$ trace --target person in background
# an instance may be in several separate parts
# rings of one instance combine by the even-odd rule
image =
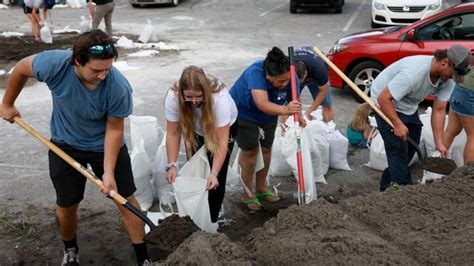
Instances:
[[[211,169],[207,183],[209,208],[212,222],[216,224],[224,197],[228,166],[233,147],[237,128],[235,122],[237,118],[237,108],[225,85],[219,82],[217,78],[206,74],[203,69],[195,66],[188,66],[183,71],[180,79],[176,81],[167,94],[165,101],[165,113],[167,124],[166,145],[168,162],[167,169],[167,178],[170,183],[174,183],[178,170],[177,162],[179,154],[181,136],[183,136],[187,154],[194,155],[204,144],[207,149],[207,155]]]
[[[88,7],[89,13],[92,17],[92,29],[94,30],[98,29],[100,23],[103,18],[104,20],[106,32],[112,39],[112,16],[114,9],[115,4],[113,0],[88,0]]]
[[[302,47],[294,50],[294,58],[296,71],[300,80],[300,88],[301,92],[307,86],[313,98],[313,101],[310,107],[305,113],[306,117],[310,120],[312,120],[311,113],[321,105],[323,108],[323,121],[328,122],[334,119],[334,112],[332,106],[332,96],[327,73],[327,68],[323,60],[315,54],[311,47]]]
[[[352,120],[349,124],[347,128],[347,136],[350,144],[358,148],[368,148],[370,144],[369,141],[370,134],[373,128],[370,124],[369,115],[372,109],[368,103],[364,103],[359,105],[354,116]]]
[[[444,144],[448,150],[455,137],[464,129],[467,136],[467,141],[465,145],[463,154],[464,164],[474,161],[474,73],[469,66],[468,74],[463,77],[461,76],[466,72],[462,68],[454,70],[459,78],[456,78],[457,83],[451,96],[449,101],[450,103],[450,108],[448,121],[448,125],[445,131],[444,138]]]
[[[290,115],[301,112],[301,103],[296,99],[291,99],[290,66],[289,58],[277,47],[273,47],[268,53],[265,60],[258,60],[247,67],[232,87],[230,93],[236,104],[238,111],[237,125],[238,129],[237,142],[241,150],[239,161],[244,188],[244,192],[240,199],[243,204],[250,210],[261,210],[261,200],[272,202],[278,201],[279,197],[265,187],[265,181],[267,176],[271,158],[271,149],[279,115]],[[256,173],[256,189],[252,191],[253,180],[259,147],[261,147],[264,163],[264,168]],[[300,123],[305,127],[305,120],[300,114]],[[264,138],[259,139],[260,131],[263,131]]]
[[[40,25],[41,25],[48,21],[48,10],[51,10],[56,3],[55,0],[35,0],[35,5],[34,5],[32,13],[36,18]],[[42,8],[42,20],[41,17],[39,15],[39,9]]]
[[[112,39],[99,29],[78,35],[72,50],[54,50],[46,51],[24,58],[17,63],[8,81],[0,110],[1,117],[11,123],[20,113],[15,106],[16,100],[29,78],[33,77],[39,81],[46,83],[51,92],[53,105],[51,121],[51,141],[83,166],[90,162],[93,170],[102,181],[104,186],[103,194],[108,195],[111,190],[116,191],[139,210],[139,205],[133,194],[136,190],[128,151],[124,138],[124,118],[132,113],[132,88],[126,79],[112,64],[118,55]],[[64,253],[61,265],[79,265],[79,247],[77,241],[77,231],[78,225],[77,212],[84,195],[87,180],[84,176],[53,152],[49,151],[49,162],[50,176],[56,192],[56,218],[60,235],[64,244]],[[144,223],[131,212],[121,205],[116,203],[136,254],[139,265],[148,263],[147,245],[144,241]]]
[[[24,14],[25,14],[30,22],[33,37],[34,37],[35,42],[42,42],[40,32],[40,22],[39,11],[37,7],[34,6],[37,4],[37,0],[24,0],[23,4],[21,5],[23,9]],[[33,10],[35,10],[35,13],[33,13]]]
[[[448,49],[436,50],[433,56],[421,55],[405,57],[385,68],[375,79],[371,88],[371,99],[377,103],[380,109],[393,124],[394,129],[381,117],[376,112],[375,116],[379,132],[384,142],[388,165],[381,176],[380,191],[384,191],[390,187],[394,189],[401,185],[407,185],[412,184],[412,177],[408,165],[415,152],[415,148],[407,143],[408,136],[418,145],[420,140],[422,125],[418,113],[418,106],[428,95],[435,94],[436,98],[433,104],[433,110],[431,116],[432,128],[436,150],[444,157],[447,155],[447,149],[443,142],[444,136],[445,113],[447,102],[454,87],[454,82],[452,78],[455,69],[465,69],[471,65],[471,55],[469,50],[463,46],[455,45]]]

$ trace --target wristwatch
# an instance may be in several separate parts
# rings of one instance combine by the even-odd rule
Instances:
[[[168,171],[169,169],[174,167],[174,169],[175,167],[177,171],[178,169],[178,162],[175,161],[173,162],[168,163],[165,167],[165,171]]]

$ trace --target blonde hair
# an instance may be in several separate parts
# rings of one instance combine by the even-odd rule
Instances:
[[[202,117],[200,122],[203,128],[205,144],[207,148],[214,156],[218,151],[218,138],[215,123],[215,116],[213,110],[214,103],[212,95],[225,87],[225,85],[221,83],[214,77],[206,74],[202,68],[195,66],[188,66],[183,71],[179,80],[174,83],[172,90],[176,92],[178,97],[180,116],[180,126],[182,130],[187,154],[192,154],[192,152],[197,146],[197,141],[195,137],[194,117],[194,113],[192,105],[185,103],[183,91],[190,90],[203,92]]]
[[[368,117],[371,110],[371,108],[369,104],[365,103],[359,105],[353,118],[351,124],[352,129],[356,131],[363,131],[369,128],[370,127],[370,123]]]

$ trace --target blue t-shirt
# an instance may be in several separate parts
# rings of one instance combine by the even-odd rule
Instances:
[[[284,105],[292,100],[291,93],[291,82],[284,88],[280,90],[273,87],[270,82],[266,79],[266,75],[263,66],[263,60],[258,60],[247,67],[231,88],[230,93],[237,106],[239,119],[261,123],[272,121],[276,121],[279,117],[276,115],[270,115],[265,113],[258,109],[252,96],[252,90],[260,90],[268,92],[268,98],[270,102],[280,105]],[[297,89],[299,85],[299,82],[297,78]],[[299,88],[296,93],[299,94]]]
[[[294,62],[301,61],[306,65],[307,71],[307,76],[305,82],[300,85],[301,89],[307,86],[316,85],[319,87],[326,85],[328,81],[327,68],[323,60],[313,52],[311,47],[302,47],[294,50]]]
[[[132,99],[132,89],[128,81],[116,68],[112,67],[104,80],[93,90],[89,90],[84,87],[74,70],[74,66],[70,64],[72,51],[55,50],[42,52],[35,56],[32,64],[33,72],[37,80],[44,82],[48,85],[52,95],[53,107],[51,122],[51,137],[53,141],[67,144],[79,150],[100,152],[104,151],[104,145],[107,117],[115,117],[124,118],[131,114],[133,106]],[[121,145],[125,143],[124,138]]]

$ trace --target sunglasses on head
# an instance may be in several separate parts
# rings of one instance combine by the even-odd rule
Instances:
[[[88,49],[90,54],[96,56],[102,56],[104,53],[113,54],[113,48],[111,44],[107,44],[105,45],[96,45],[92,46]]]

